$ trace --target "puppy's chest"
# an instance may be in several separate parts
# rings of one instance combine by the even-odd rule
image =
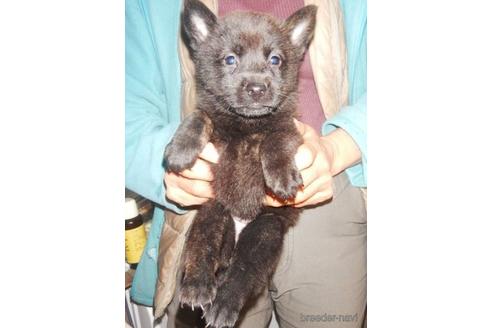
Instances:
[[[216,169],[217,170],[218,178],[225,178],[230,182],[236,181],[250,177],[251,178],[261,175],[262,177],[260,148],[265,136],[260,134],[255,134],[244,137],[231,139],[226,142],[222,141],[219,146],[221,149],[220,159]]]
[[[260,134],[245,137],[232,139],[227,142],[219,142],[219,148],[221,148],[220,160],[214,168],[214,191],[216,195],[216,199],[226,207],[230,211],[232,215],[248,220],[254,218],[262,204],[265,193],[265,185],[261,163],[261,144],[265,137]]]

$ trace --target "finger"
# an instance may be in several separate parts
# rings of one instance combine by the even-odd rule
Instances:
[[[297,192],[294,202],[295,204],[299,204],[304,202],[312,197],[319,192],[325,192],[332,193],[332,177],[328,175],[324,175],[317,178],[308,186]]]
[[[301,207],[305,206],[309,204],[315,204],[320,195],[326,198],[322,200],[325,200],[329,198],[333,195],[333,189],[332,178],[329,176],[324,176],[317,179],[308,187],[298,192],[295,199],[294,207]]]
[[[317,179],[318,175],[317,170],[312,166],[310,167],[309,167],[300,171],[303,183],[303,189],[307,188],[309,186]]]
[[[213,176],[209,162],[206,161],[199,158],[198,158],[192,168],[185,170],[184,171],[180,173],[183,177],[185,177],[189,179],[193,179],[207,181],[213,181]]]
[[[266,195],[264,202],[264,203],[266,206],[277,207],[281,207],[289,205],[292,205],[293,203],[292,201],[286,202],[282,202],[274,198],[269,195]]]
[[[333,193],[328,191],[323,191],[317,193],[308,199],[303,202],[295,204],[294,207],[299,208],[311,205],[315,205],[321,203],[330,199],[333,197]]]
[[[205,198],[209,199],[214,197],[212,187],[210,182],[201,180],[188,179],[184,177],[180,176],[180,177],[177,181],[177,187],[190,194],[196,197]]]
[[[208,198],[202,198],[194,196],[190,194],[179,188],[171,187],[166,190],[166,197],[171,201],[176,203],[182,207],[197,205],[200,205],[208,201]]]
[[[296,154],[295,157],[295,162],[297,167],[299,171],[303,170],[309,167],[313,164],[315,157],[315,149],[307,144],[302,144],[298,149]]]
[[[296,195],[293,203],[296,204],[301,203],[305,201],[310,198],[318,192],[318,187],[316,181],[309,186],[303,189],[298,191]]]
[[[200,154],[199,157],[202,158],[202,159],[212,163],[217,163],[218,161],[219,155],[217,150],[213,144],[209,142],[206,145]]]
[[[305,134],[306,130],[306,125],[303,123],[294,118],[294,123],[297,129],[301,135],[301,136]]]
[[[280,202],[279,202],[270,196],[268,195],[267,194],[264,200],[264,204],[267,206],[275,207],[279,207],[281,206]]]
[[[164,179],[165,184],[167,189],[179,189],[183,191],[196,197],[209,199],[213,197],[213,191],[210,182],[198,180],[189,179],[178,174],[170,173],[166,173]]]

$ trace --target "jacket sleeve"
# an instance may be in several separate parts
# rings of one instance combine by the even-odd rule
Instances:
[[[152,35],[152,29],[146,18],[144,8],[141,2],[128,0],[126,4],[126,71],[125,82],[126,104],[125,127],[125,183],[127,188],[132,190],[152,201],[174,211],[179,211],[177,207],[165,200],[165,189],[163,181],[164,169],[162,163],[164,150],[178,126],[180,121],[170,121],[170,111],[179,112],[179,108],[169,108],[169,104],[166,100],[165,86],[159,66]]]
[[[163,182],[164,168],[162,164],[165,147],[170,141],[180,122],[180,82],[177,52],[173,52],[173,47],[177,47],[177,36],[180,2],[169,3],[162,1],[158,2],[142,0],[125,0],[125,35],[126,39],[125,84],[126,101],[125,130],[125,183],[126,187],[162,206],[179,213],[184,212],[165,199],[165,187]],[[134,301],[152,307],[157,275],[157,256],[159,242],[164,223],[164,210],[156,205],[146,245],[134,276],[130,294]]]
[[[345,170],[352,184],[353,185],[359,187],[367,187],[367,146],[366,137],[367,133],[366,116],[367,109],[366,102],[366,93],[364,93],[356,103],[342,108],[339,113],[325,123],[322,129],[323,135],[325,135],[337,128],[342,128],[352,137],[362,153],[362,159],[360,163]]]
[[[367,87],[367,4],[366,0],[341,0],[340,2],[344,18],[344,22],[348,64],[349,96],[349,105],[342,108],[339,113],[329,120],[325,122],[322,128],[323,136],[337,128],[342,128],[352,137],[358,146],[362,154],[362,158],[361,163],[347,169],[346,172],[352,184],[358,187],[367,187],[367,125],[366,121],[367,107],[366,103]]]

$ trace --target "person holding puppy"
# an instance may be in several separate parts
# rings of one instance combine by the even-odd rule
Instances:
[[[296,154],[296,163],[305,184],[290,205],[305,208],[297,225],[288,232],[282,256],[269,287],[243,315],[238,327],[266,327],[275,307],[281,327],[329,326],[360,327],[363,322],[366,302],[366,215],[364,194],[359,187],[366,187],[366,124],[366,1],[306,0],[261,2],[252,0],[220,1],[203,1],[218,16],[234,10],[251,10],[267,12],[283,20],[303,5],[314,4],[319,6],[315,36],[300,70],[299,120],[296,124],[305,141]],[[177,174],[164,174],[162,155],[182,117],[193,110],[193,68],[179,38],[180,2],[127,1],[126,11],[126,187],[166,208],[166,223],[163,208],[156,208],[148,242],[137,271],[132,289],[132,298],[139,303],[154,305],[156,316],[160,316],[167,307],[169,314],[169,327],[177,324],[178,303],[173,299],[178,263],[186,231],[193,216],[193,211],[183,211],[201,204],[214,197],[210,182],[214,180],[209,167],[220,159],[212,143],[207,145],[192,168]],[[270,206],[286,205],[266,195],[264,202]],[[158,273],[157,262],[161,264]]]

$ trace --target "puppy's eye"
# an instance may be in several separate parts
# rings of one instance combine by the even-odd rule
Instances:
[[[271,56],[270,59],[270,63],[273,65],[279,65],[281,60],[280,57],[273,55],[275,56]]]
[[[225,58],[225,63],[228,65],[232,65],[236,64],[236,60],[235,56],[231,55],[230,55],[226,57]]]

